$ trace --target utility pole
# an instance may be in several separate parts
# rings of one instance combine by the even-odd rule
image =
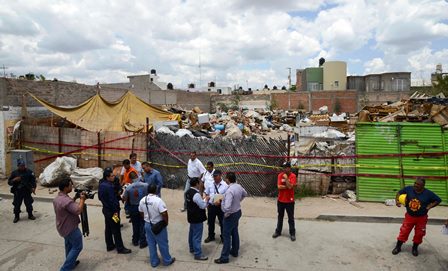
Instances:
[[[288,79],[288,91],[287,89],[288,93],[288,110],[292,109],[291,108],[291,99],[290,95],[291,85],[291,67],[286,68],[289,70]]]
[[[290,67],[286,68],[289,70],[288,79],[288,92],[291,88],[291,68]]]
[[[4,76],[2,77],[6,78],[6,69],[8,69],[8,67],[5,67],[4,63],[1,68],[2,70],[3,68],[3,72]]]

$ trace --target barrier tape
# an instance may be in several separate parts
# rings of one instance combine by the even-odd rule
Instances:
[[[448,152],[426,152],[420,153],[385,154],[369,154],[347,155],[323,156],[289,155],[291,156],[281,155],[255,154],[218,153],[197,153],[198,156],[202,156],[209,157],[209,156],[234,157],[261,158],[284,159],[349,159],[354,159],[373,158],[416,157],[436,157],[448,155]],[[98,143],[90,146],[74,144],[41,142],[31,141],[24,141],[24,143],[40,145],[71,147],[75,147],[85,149],[99,149]],[[191,152],[182,151],[171,151],[164,147],[153,137],[152,137],[161,148],[162,149],[148,150],[150,152],[163,152],[168,153],[177,157],[177,155],[185,155]],[[110,150],[130,151],[147,152],[147,149],[135,149],[119,147],[115,147],[101,146],[101,149]],[[135,136],[133,135],[124,137],[101,143],[103,145],[116,141]],[[183,160],[182,163],[186,163]]]
[[[375,165],[353,164],[301,164],[298,166],[293,166],[293,168],[302,169],[317,167],[324,167],[347,168],[366,168],[389,169],[400,169],[400,166],[388,165],[380,165],[382,166]],[[215,164],[216,167],[225,167],[243,165],[255,166],[260,167],[276,169],[281,169],[281,167],[255,163],[245,162],[233,162],[231,163],[227,163]],[[402,169],[429,170],[448,170],[448,166],[427,166],[423,167],[419,166],[406,166]],[[70,154],[79,155],[85,155],[99,157],[97,156],[106,157],[127,157],[127,154],[102,154],[83,152],[74,152]],[[26,148],[38,152],[52,154],[61,155],[65,154],[63,152],[59,152],[37,148],[25,145],[24,146],[22,146]],[[154,164],[165,167],[178,168],[185,168],[185,165],[180,166],[174,165],[159,164],[155,163]]]

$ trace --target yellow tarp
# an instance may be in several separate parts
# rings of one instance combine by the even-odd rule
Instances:
[[[60,107],[51,104],[37,97],[30,93],[31,96],[53,113],[64,118],[80,127],[90,131],[98,132],[101,131],[127,131],[136,132],[141,131],[145,128],[146,122],[148,116],[150,125],[158,121],[180,120],[179,114],[174,114],[150,105],[146,103],[128,90],[119,100],[112,102],[108,102],[98,94],[92,97],[83,103],[77,106],[68,108]]]

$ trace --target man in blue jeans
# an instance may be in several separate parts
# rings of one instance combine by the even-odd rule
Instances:
[[[168,234],[167,227],[169,220],[166,205],[161,198],[156,195],[157,191],[157,187],[155,184],[151,184],[148,189],[149,194],[140,200],[139,206],[138,208],[141,216],[144,218],[146,235],[149,251],[150,263],[152,267],[157,267],[161,262],[157,252],[157,247],[158,245],[163,263],[166,266],[173,264],[175,262],[175,258],[170,256],[169,249]],[[166,226],[157,234],[152,233],[152,226],[162,221],[164,219]]]
[[[226,182],[229,186],[226,191],[222,200],[215,203],[217,205],[221,204],[221,208],[224,214],[223,227],[223,247],[220,258],[214,260],[214,262],[218,264],[224,264],[229,262],[229,256],[238,257],[240,243],[238,229],[238,224],[242,214],[241,209],[241,202],[247,195],[246,190],[240,185],[236,183],[236,175],[232,172],[228,172],[226,176]]]
[[[207,195],[205,199],[203,199],[199,191],[200,185],[200,178],[190,178],[190,189],[186,192],[187,212],[187,219],[190,224],[189,233],[189,238],[188,238],[190,253],[194,253],[194,259],[197,260],[204,261],[208,260],[208,257],[204,256],[201,248],[203,228],[203,222],[207,220],[206,213],[205,209],[206,209],[209,198]]]
[[[83,209],[85,202],[86,196],[84,192],[80,194],[80,200],[79,205],[71,198],[67,195],[73,190],[73,184],[71,179],[67,178],[60,181],[59,188],[60,192],[53,202],[56,218],[56,226],[58,233],[65,239],[65,251],[66,259],[63,265],[60,269],[62,271],[74,269],[80,262],[77,258],[83,247],[83,243],[81,231],[79,230],[78,226],[80,222],[79,216]]]
[[[138,209],[140,201],[143,198],[148,194],[148,184],[144,183],[141,179],[135,172],[131,172],[130,177],[133,183],[128,186],[124,192],[123,201],[127,203],[129,208],[130,215],[133,231],[132,240],[133,246],[140,246],[140,248],[145,248],[147,245],[146,237],[144,227],[144,220],[141,216]]]

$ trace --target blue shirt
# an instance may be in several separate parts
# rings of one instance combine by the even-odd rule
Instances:
[[[150,186],[151,184],[155,184],[157,187],[157,193],[156,191],[157,196],[161,197],[161,189],[163,185],[163,182],[162,177],[159,171],[154,169],[152,169],[149,173],[145,172],[144,171],[143,181]]]
[[[148,193],[148,184],[145,183],[139,180],[138,180],[127,187],[124,193],[125,198],[126,198],[129,203],[129,204],[137,206],[139,205],[141,199],[145,197]]]
[[[440,203],[441,199],[436,194],[429,190],[425,189],[420,193],[416,193],[413,186],[407,186],[402,189],[397,193],[401,194],[406,194],[406,205],[407,213],[412,216],[423,216],[427,214],[428,210],[426,209],[428,205],[434,202]]]
[[[103,208],[103,213],[106,214],[111,214],[118,213],[120,210],[119,201],[116,195],[116,193],[114,183],[111,182],[106,180],[102,180],[100,183],[98,190],[98,197],[101,202],[102,202]]]
[[[246,191],[240,184],[234,183],[230,183],[224,195],[224,196],[223,200],[221,204],[221,208],[223,212],[225,217],[227,217],[231,214],[235,213],[241,209],[241,201],[247,196],[247,192]]]

